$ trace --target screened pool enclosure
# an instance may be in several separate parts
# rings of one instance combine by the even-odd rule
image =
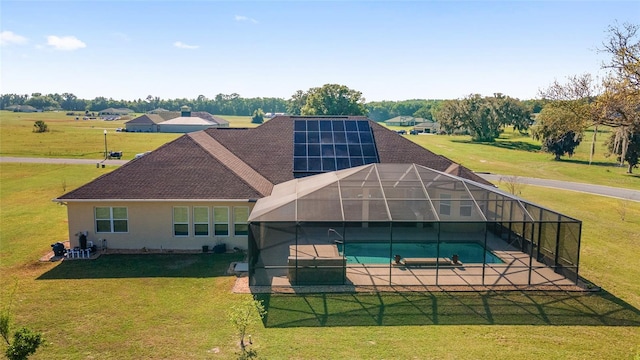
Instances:
[[[268,286],[315,285],[515,285],[573,284],[577,283],[581,228],[580,221],[528,202],[498,189],[414,164],[373,164],[291,180],[275,186],[271,195],[257,201],[249,219],[249,270],[250,284]]]

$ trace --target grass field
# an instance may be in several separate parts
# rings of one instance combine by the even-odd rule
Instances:
[[[640,256],[640,203],[528,186],[523,189],[523,197],[583,221],[580,274],[604,289],[594,294],[526,292],[260,295],[269,312],[262,325],[250,329],[258,355],[265,359],[485,359],[632,359],[640,355],[640,269],[637,260]],[[10,305],[18,323],[43,332],[47,342],[32,359],[232,359],[237,357],[237,340],[226,316],[228,308],[246,296],[230,292],[236,278],[223,275],[230,262],[241,259],[237,254],[159,255],[106,255],[94,261],[38,262],[54,242],[67,239],[66,208],[50,200],[115,168],[74,165],[0,163],[0,309]],[[471,169],[509,174],[516,169],[538,176],[617,185],[622,178],[628,188],[637,188],[638,178],[624,175],[624,170],[601,164],[604,174],[592,175],[594,167],[580,162],[552,162],[549,155],[535,153],[535,143],[509,134],[498,141],[504,145],[468,144],[463,137],[407,136],[450,158],[458,157]],[[0,112],[0,154],[4,156],[47,156],[44,149],[20,148],[53,146],[58,140],[47,139],[39,146],[33,139],[19,144],[12,136],[47,135],[30,133],[35,118],[8,119]],[[90,121],[60,119],[60,123],[46,119],[53,132],[57,126],[66,139],[98,133],[100,143],[103,128],[91,127]],[[84,157],[75,145],[59,141],[60,157]],[[4,147],[7,143],[19,155],[7,154]],[[585,157],[581,149],[573,159]],[[117,128],[122,124],[99,122]],[[163,134],[126,134],[149,136]],[[79,154],[64,155],[65,150]],[[235,125],[243,121],[229,119]]]
[[[177,138],[182,134],[156,133],[138,133],[116,132],[116,128],[124,128],[126,120],[109,121],[97,120],[75,120],[75,116],[68,116],[63,112],[23,113],[0,111],[0,156],[65,158],[104,159],[105,145],[105,139],[104,130],[107,130],[107,147],[109,151],[123,151],[123,159],[133,159],[136,154],[153,150],[168,142]],[[222,116],[229,121],[231,127],[253,127],[258,125],[250,123],[251,117],[235,116]],[[46,121],[50,132],[42,133],[33,133],[33,127],[36,120]]]
[[[599,134],[594,157],[590,166],[589,157],[592,132],[588,131],[585,136],[588,140],[583,141],[571,158],[565,157],[560,161],[553,161],[553,155],[540,151],[541,143],[517,132],[507,131],[493,143],[472,143],[469,136],[413,135],[403,135],[408,139],[438,154],[442,155],[475,171],[526,177],[533,177],[582,182],[603,185],[640,189],[640,175],[636,174],[630,175],[626,173],[627,167],[618,165],[614,157],[606,157],[606,150],[604,143],[610,133]],[[640,168],[635,171],[640,174]]]

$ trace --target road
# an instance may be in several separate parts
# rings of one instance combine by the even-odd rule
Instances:
[[[582,183],[543,179],[537,178],[517,177],[517,181],[524,184],[580,192],[604,196],[640,202],[640,191],[622,188],[588,184]],[[506,177],[503,175],[478,173],[476,174],[487,180],[494,183],[498,183],[500,179]]]
[[[0,157],[0,162],[21,163],[37,163],[60,164],[78,164],[93,165],[97,164],[114,165],[122,165],[128,162],[130,160],[115,160],[111,159],[107,160],[77,159],[53,158],[33,158],[11,157]]]
[[[517,181],[524,184],[586,193],[633,201],[640,202],[640,191],[622,188],[573,182],[523,177],[517,177]],[[130,160],[102,160],[80,159],[48,158],[30,158],[8,157],[0,157],[0,162],[25,163],[73,164],[79,164],[92,165],[97,164],[114,165],[118,166],[126,163]],[[504,175],[478,173],[476,174],[491,182],[498,183]]]

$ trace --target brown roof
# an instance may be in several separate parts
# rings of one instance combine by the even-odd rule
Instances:
[[[162,122],[166,120],[162,118],[162,117],[156,114],[144,114],[129,121],[124,124],[130,124],[143,125],[150,124],[157,124]]]
[[[212,128],[199,132],[185,135],[136,160],[131,161],[120,168],[60,197],[59,200],[84,199],[257,199],[269,194],[273,185],[293,179],[293,129],[295,116],[278,116],[257,127],[249,129],[235,128]],[[370,122],[381,163],[414,163],[479,182],[489,184],[470,170],[424,148],[374,122]],[[362,120],[367,118],[350,116],[342,119]]]
[[[240,199],[257,199],[264,196],[220,162],[188,135],[185,135],[138,159],[133,160],[113,171],[100,177],[93,181],[60,197],[59,200],[98,199]]]

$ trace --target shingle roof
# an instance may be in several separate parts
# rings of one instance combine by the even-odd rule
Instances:
[[[212,128],[199,132],[187,134],[141,158],[131,161],[120,168],[60,197],[59,200],[88,199],[257,199],[269,194],[273,185],[294,179],[293,168],[293,129],[295,116],[278,116],[253,129],[234,128]],[[370,122],[381,163],[413,163],[489,185],[489,183],[468,169],[453,162],[445,157],[433,153],[374,122]],[[366,117],[330,117],[365,121]],[[314,117],[303,117],[308,120]]]
[[[154,114],[144,114],[129,121],[124,124],[130,124],[141,125],[150,124],[157,124],[162,122],[165,121],[161,116]]]
[[[100,177],[93,181],[60,197],[61,201],[87,199],[97,200],[101,199],[122,200],[140,199],[257,199],[263,196],[260,192],[253,188],[214,157],[189,136],[185,135],[138,159],[133,160],[113,171]]]

